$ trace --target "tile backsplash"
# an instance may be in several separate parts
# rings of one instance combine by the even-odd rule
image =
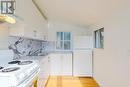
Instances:
[[[18,37],[9,37],[9,44],[8,48],[12,50],[13,50],[14,54],[14,59],[18,59],[24,56],[36,56],[40,53],[43,53],[43,55],[46,51],[47,53],[47,50],[49,46],[48,47],[49,42],[45,42],[43,41],[30,39]]]

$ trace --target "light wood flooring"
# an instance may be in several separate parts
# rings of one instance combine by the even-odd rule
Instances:
[[[56,76],[58,77],[54,76],[51,76],[49,79],[47,84],[46,87],[100,87],[96,82],[94,79],[90,78],[80,78],[76,77],[62,76]]]

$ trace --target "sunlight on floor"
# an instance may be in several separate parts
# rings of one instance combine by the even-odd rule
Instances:
[[[46,87],[99,87],[97,83],[95,82],[96,81],[91,78],[82,78],[74,77],[62,76],[54,77],[56,76],[51,76]]]

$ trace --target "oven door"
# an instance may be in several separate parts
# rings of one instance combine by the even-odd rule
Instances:
[[[25,79],[26,80],[17,86],[18,87],[32,87],[34,83],[35,80],[39,78],[38,77],[40,69],[38,70],[32,74],[29,78]]]

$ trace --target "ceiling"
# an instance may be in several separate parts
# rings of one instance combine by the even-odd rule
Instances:
[[[37,3],[42,11],[43,11],[50,21],[59,21],[64,22],[71,23],[79,25],[81,25],[85,26],[95,24],[103,20],[109,16],[113,14],[120,9],[120,8],[125,0],[36,0]]]

